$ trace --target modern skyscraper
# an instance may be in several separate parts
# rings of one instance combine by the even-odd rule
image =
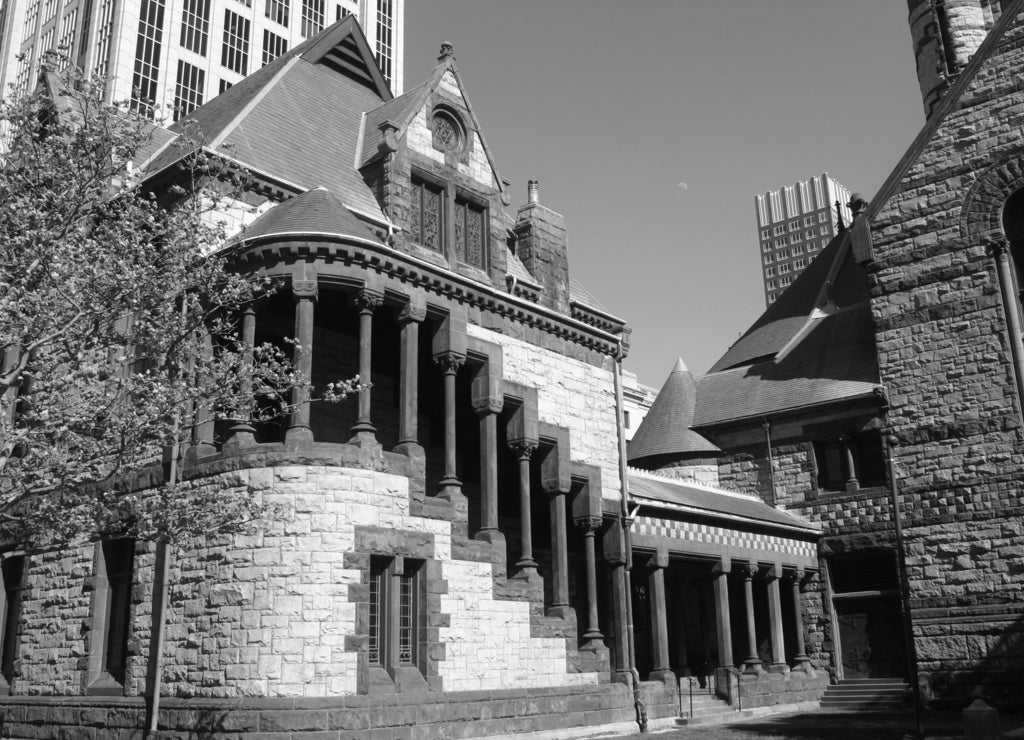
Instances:
[[[762,275],[766,304],[770,305],[837,233],[837,215],[842,215],[843,223],[849,223],[851,216],[848,204],[851,192],[826,173],[803,181],[755,196],[755,208],[758,222]],[[839,205],[838,214],[834,208],[837,201]]]
[[[50,50],[57,50],[61,68],[73,64],[86,71],[109,77],[108,100],[132,100],[136,106],[151,105],[172,118],[180,117],[336,21],[350,14],[356,15],[384,75],[396,95],[402,92],[404,0],[0,0],[0,95],[7,95],[12,84],[18,92],[27,89],[35,78],[42,58]]]

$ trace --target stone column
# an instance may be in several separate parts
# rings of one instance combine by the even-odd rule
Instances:
[[[426,315],[425,306],[410,303],[403,306],[398,315],[401,334],[400,365],[400,388],[399,439],[395,449],[411,457],[423,455],[423,449],[418,440],[418,381],[419,359],[419,336],[420,326]]]
[[[358,393],[358,418],[351,430],[354,436],[350,443],[376,443],[375,428],[372,421],[372,322],[374,311],[382,305],[382,294],[364,289],[358,292],[352,301],[359,313],[359,379],[362,386]]]
[[[297,341],[294,351],[294,367],[302,377],[304,384],[293,389],[292,398],[293,408],[289,427],[286,432],[285,439],[286,444],[294,446],[313,442],[313,434],[310,425],[310,398],[309,385],[312,373],[312,350],[314,323],[314,307],[317,296],[317,280],[315,272],[311,276],[293,277],[292,290],[296,305],[295,318],[295,337]]]
[[[496,552],[505,553],[505,536],[499,531],[498,518],[498,416],[502,407],[497,403],[488,402],[481,404],[475,409],[480,421],[481,527],[473,538],[489,542],[494,546]]]
[[[769,570],[767,584],[771,639],[772,663],[771,668],[772,672],[789,673],[789,667],[786,661],[779,581],[781,574],[781,565],[776,565]]]
[[[804,626],[802,615],[802,607],[801,584],[805,575],[802,570],[798,569],[786,575],[786,582],[790,586],[795,619],[796,651],[793,670],[804,671],[810,671],[810,661],[805,652]]]
[[[214,442],[215,423],[212,410],[208,404],[201,401],[195,406],[195,414],[194,445],[187,453],[192,462],[201,457],[211,455],[217,452]],[[213,361],[213,349],[212,338],[208,332],[203,331],[201,340],[203,358],[208,361]]]
[[[1022,323],[1020,311],[1021,297],[1015,294],[1013,271],[1009,259],[1008,244],[1000,240],[992,240],[987,246],[988,253],[995,260],[1001,296],[1005,315],[1008,343],[1010,347],[1019,405],[1024,409],[1024,336],[1022,336]]]
[[[753,588],[753,580],[759,571],[756,563],[749,563],[743,567],[742,574],[744,581],[745,606],[748,643],[748,656],[744,662],[745,671],[749,673],[761,673],[763,670],[757,649]]]
[[[667,551],[661,551],[651,557],[648,564],[651,570],[648,576],[648,588],[650,596],[651,614],[652,623],[651,627],[653,655],[652,656],[654,665],[649,675],[650,680],[657,680],[665,682],[674,681],[675,676],[671,669],[668,639],[667,614],[667,604],[665,590],[664,570],[668,566],[669,560]]]
[[[548,612],[566,619],[574,615],[569,599],[568,574],[568,538],[566,504],[566,493],[560,490],[547,491],[549,499],[552,561],[552,604]]]
[[[615,663],[613,677],[615,681],[631,685],[633,681],[630,660],[628,605],[627,601],[631,596],[627,592],[626,561],[623,553],[619,552],[609,553],[606,547],[606,559],[611,568],[613,621],[615,657]],[[610,532],[606,539],[606,544],[609,536],[615,537]],[[619,528],[617,521],[612,527]]]
[[[731,569],[731,560],[724,559],[712,567],[713,591],[716,619],[716,632],[719,662],[721,667],[730,667],[734,666],[729,598],[728,579]]]
[[[602,520],[599,516],[575,520],[575,524],[583,530],[584,536],[584,548],[586,563],[587,613],[586,629],[582,636],[589,643],[585,647],[592,643],[599,647],[604,647],[601,643],[603,636],[599,629],[596,574],[596,548],[595,541],[596,531],[602,526]]]
[[[439,493],[440,497],[450,501],[457,507],[465,508],[465,498],[461,490],[461,483],[457,476],[456,455],[456,375],[465,362],[465,356],[449,352],[434,357],[435,361],[442,369],[444,376],[445,442],[444,474],[440,482],[441,489]]]
[[[846,436],[841,438],[847,469],[848,478],[845,485],[848,493],[856,493],[859,489],[859,482],[857,478],[855,461],[852,446],[852,441],[850,437]]]
[[[241,365],[239,369],[239,402],[235,410],[234,419],[226,445],[231,446],[248,446],[256,443],[255,430],[252,424],[252,409],[254,404],[252,378],[253,348],[255,340],[255,308],[250,304],[243,310],[240,331],[241,353]]]
[[[534,442],[526,440],[519,440],[509,444],[518,461],[521,544],[521,552],[520,557],[516,563],[516,567],[522,570],[536,571],[537,564],[533,557],[532,548],[532,524],[530,478],[530,460],[538,445]]]

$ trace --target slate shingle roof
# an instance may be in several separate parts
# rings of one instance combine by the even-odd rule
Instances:
[[[272,235],[278,237],[312,235],[325,235],[360,238],[381,244],[381,240],[347,209],[339,197],[323,188],[317,188],[278,204],[264,213],[236,237],[236,241],[249,241]]]
[[[793,514],[775,509],[755,497],[728,492],[697,484],[630,471],[628,478],[630,496],[642,503],[646,500],[667,503],[699,515],[758,524],[779,526],[803,530],[812,535],[820,531],[820,527]]]
[[[879,383],[879,378],[871,314],[866,302],[830,315],[820,314],[807,320],[786,352],[776,359],[706,375],[698,380],[698,397],[692,425],[699,428],[739,419],[761,416],[846,399],[871,396]]]
[[[377,108],[387,101],[376,90],[347,78],[328,65],[319,63],[325,43],[349,33],[358,33],[358,26],[350,16],[314,39],[308,40],[249,76],[173,125],[172,130],[180,133],[197,126],[207,149],[239,161],[242,165],[304,190],[321,187],[343,195],[347,206],[382,222],[387,220],[356,167],[355,159],[363,113]],[[154,172],[174,162],[179,155],[169,151],[155,160],[149,171]]]
[[[637,464],[646,458],[669,454],[718,453],[719,448],[691,429],[697,397],[697,385],[691,373],[680,358],[669,375],[628,446],[628,458],[631,464]]]

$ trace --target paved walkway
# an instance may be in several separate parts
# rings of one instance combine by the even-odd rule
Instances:
[[[726,724],[697,726],[651,732],[644,735],[631,732],[617,737],[633,740],[673,740],[680,738],[703,740],[752,740],[756,738],[771,738],[775,740],[915,740],[915,720],[913,712],[839,712],[820,710],[812,713],[805,712],[763,716]],[[963,738],[962,714],[958,712],[926,712],[923,716],[924,737],[928,740],[959,740]],[[1004,717],[1002,727],[1003,732],[1024,727],[1024,717]]]

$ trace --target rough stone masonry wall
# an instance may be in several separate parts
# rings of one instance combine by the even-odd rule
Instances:
[[[983,245],[964,233],[963,206],[973,185],[986,170],[1018,145],[1024,114],[1024,98],[1018,72],[1024,64],[1024,29],[1019,18],[980,72],[958,108],[943,123],[873,222],[876,261],[872,296],[881,378],[892,404],[891,419],[902,444],[896,452],[904,503],[917,648],[936,681],[953,683],[966,693],[980,682],[974,672],[1005,671],[1007,654],[994,648],[1018,629],[1024,571],[1020,566],[1020,539],[1002,534],[1004,527],[1019,531],[1024,504],[1020,470],[1021,436],[1005,326],[994,266]],[[996,627],[990,611],[1012,603],[1014,627]],[[934,626],[947,632],[939,636],[928,622],[935,610],[949,610]],[[1024,654],[1015,645],[1010,651],[1016,663]]]
[[[352,566],[361,531],[398,531],[402,539],[430,543],[433,559],[440,563],[441,579],[429,586],[440,595],[437,619],[437,647],[430,650],[444,691],[491,690],[598,683],[597,673],[568,673],[565,639],[530,637],[530,602],[494,599],[491,565],[452,559],[450,522],[409,516],[408,478],[382,472],[322,466],[286,466],[237,471],[205,479],[199,485],[220,487],[225,492],[257,496],[282,507],[288,514],[255,536],[233,536],[226,542],[178,551],[171,572],[164,677],[166,695],[184,697],[320,697],[357,693],[358,641],[355,596],[363,574]],[[88,579],[92,571],[92,546],[60,555],[42,556],[29,566],[22,632],[22,674],[16,693],[80,695],[85,647],[82,627],[89,619]],[[142,558],[133,595],[137,613],[130,636],[136,654],[130,662],[130,695],[141,693],[145,674],[152,558]]]
[[[570,455],[573,462],[595,465],[601,469],[601,485],[604,498],[618,499],[620,489],[617,452],[617,429],[615,413],[614,382],[609,359],[604,365],[598,366],[474,325],[469,325],[468,334],[502,346],[504,379],[537,389],[539,420],[567,428],[570,433]]]

